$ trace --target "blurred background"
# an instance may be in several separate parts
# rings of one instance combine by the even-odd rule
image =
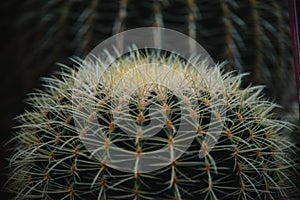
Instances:
[[[237,72],[250,72],[244,81],[244,86],[251,84],[267,86],[263,92],[267,99],[273,100],[283,107],[275,111],[284,119],[289,119],[299,124],[296,90],[293,67],[287,1],[277,0],[244,0],[240,1],[230,0],[103,0],[11,0],[9,1],[1,1],[0,6],[1,53],[0,104],[0,139],[1,184],[5,182],[6,167],[8,163],[5,159],[9,146],[2,147],[13,135],[12,127],[17,124],[13,119],[26,109],[30,109],[24,102],[27,93],[32,92],[34,88],[41,88],[40,76],[49,76],[59,69],[57,62],[72,66],[71,57],[78,56],[82,58],[98,44],[112,35],[129,29],[148,26],[158,26],[177,30],[194,38],[205,48],[216,62],[228,61],[226,70],[237,70]],[[1,193],[1,199],[7,199],[6,193]]]

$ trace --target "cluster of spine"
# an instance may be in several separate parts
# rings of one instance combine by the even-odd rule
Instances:
[[[294,80],[288,77],[293,77],[291,46],[289,30],[287,1],[255,0],[247,0],[239,2],[232,0],[221,0],[215,1],[203,0],[199,1],[193,0],[153,0],[149,1],[129,0],[112,1],[108,0],[92,0],[88,1],[78,0],[70,0],[64,1],[58,0],[44,1],[31,0],[24,2],[18,2],[17,6],[22,8],[22,16],[17,25],[17,32],[25,32],[24,36],[19,37],[21,46],[29,46],[34,50],[29,52],[34,56],[25,56],[31,65],[28,59],[32,58],[36,59],[40,54],[43,59],[38,64],[39,71],[43,62],[45,69],[49,69],[57,60],[75,55],[81,57],[105,39],[112,35],[129,29],[148,26],[158,26],[173,29],[188,35],[198,41],[212,56],[216,60],[226,60],[230,62],[230,68],[236,69],[242,72],[251,72],[250,76],[245,80],[247,85],[251,82],[257,84],[262,84],[267,86],[264,92],[269,96],[276,98],[276,102],[286,107],[295,99]],[[32,40],[33,35],[36,42]],[[61,62],[68,62],[59,60]]]
[[[78,77],[77,71],[66,68],[61,72],[59,77],[45,78],[44,91],[37,91],[30,96],[31,110],[19,117],[20,124],[18,133],[14,139],[17,143],[15,152],[11,159],[10,167],[11,171],[9,188],[16,199],[96,199],[101,200],[124,199],[171,199],[176,200],[193,199],[215,200],[220,199],[293,199],[298,194],[290,178],[294,163],[290,156],[293,146],[290,138],[281,132],[289,126],[284,122],[277,120],[271,112],[277,105],[260,98],[261,87],[249,87],[240,90],[242,75],[235,76],[231,73],[220,74],[220,66],[212,67],[206,66],[205,62],[199,62],[196,71],[185,62],[177,57],[158,54],[148,54],[132,53],[119,60],[103,75],[101,70],[97,70],[101,63],[85,63],[80,69],[83,86],[88,79],[88,87],[77,87]],[[87,128],[76,126],[76,115],[88,122],[96,122],[103,127],[101,137],[105,137],[105,142],[89,141],[95,144],[103,144],[96,147],[108,153],[116,148],[122,148],[134,156],[135,169],[130,173],[117,168],[103,157],[99,159],[92,157],[93,153],[83,141],[88,137]],[[158,150],[167,146],[169,154],[161,158],[161,168],[150,172],[142,172],[137,161],[150,152]],[[152,137],[144,137],[148,130],[143,129],[152,121],[149,110],[153,104],[160,106],[166,118],[161,129]],[[172,83],[188,81],[185,91],[178,91],[154,85],[161,82],[161,73],[159,66],[169,66],[178,74],[162,83]],[[192,137],[192,143],[179,157],[173,153],[182,147],[177,145],[185,139],[179,133],[180,120],[185,118],[193,129],[188,137]],[[143,83],[144,78],[127,73],[139,66],[144,66],[154,62],[159,69],[146,73],[153,82],[150,87],[138,87],[139,83]],[[222,124],[217,142],[213,147],[208,147],[207,138],[212,137],[210,130],[212,123],[212,116]],[[128,109],[119,109],[124,100],[112,101],[113,88],[126,93],[135,87],[128,101]],[[125,114],[123,119],[133,119],[135,126],[127,131],[120,128],[114,117],[115,111]],[[84,106],[90,103],[95,105],[95,111],[91,112]],[[74,103],[74,94],[83,98]],[[182,112],[181,104],[187,105],[186,112]],[[91,134],[97,137],[100,132],[96,131]],[[126,74],[124,82],[119,81]],[[189,106],[193,100],[196,106]],[[199,158],[200,150],[204,156]],[[137,133],[131,136],[128,132]],[[218,112],[220,106],[224,108]],[[125,83],[132,84],[128,87]]]

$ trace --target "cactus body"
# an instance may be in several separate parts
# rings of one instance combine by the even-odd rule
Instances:
[[[287,199],[296,197],[295,188],[289,178],[292,173],[293,161],[290,157],[292,145],[289,137],[280,133],[288,125],[274,118],[271,110],[277,106],[260,97],[261,87],[249,87],[240,90],[242,75],[235,76],[231,73],[220,74],[220,67],[210,68],[203,62],[198,63],[197,72],[181,59],[175,56],[168,56],[164,54],[150,53],[143,54],[136,52],[121,58],[113,63],[106,73],[102,74],[97,70],[101,66],[101,62],[82,64],[82,75],[68,68],[61,72],[59,77],[45,79],[44,90],[32,94],[29,101],[33,108],[20,117],[20,130],[15,139],[18,143],[10,165],[11,169],[10,188],[18,199],[96,199],[100,200],[125,199]],[[166,147],[166,153],[159,154],[157,163],[147,163],[156,170],[143,171],[142,158],[146,155]],[[163,116],[162,127],[150,137],[146,137],[155,126],[149,126],[156,116],[151,114],[151,108],[155,105]],[[214,146],[205,141],[214,136],[209,130],[213,123],[222,123],[220,134]],[[108,163],[110,153],[121,149],[132,156],[130,161],[121,157]],[[88,126],[79,126],[75,123],[80,120],[88,123],[101,125],[102,129],[91,132]],[[116,119],[133,121],[132,126],[124,131]],[[190,129],[186,132],[180,132],[180,124],[183,120],[188,122]],[[180,143],[192,139],[190,144],[182,153]],[[79,75],[89,81],[77,83]],[[95,110],[91,111],[87,108],[89,104],[95,105]],[[172,76],[167,76],[166,69],[171,69]],[[117,168],[118,162],[123,163],[124,168]],[[97,157],[97,150],[104,153]],[[216,111],[219,106],[223,107],[220,112]],[[93,144],[94,149],[89,149],[89,144]],[[127,99],[123,95],[130,94]],[[132,167],[126,163],[133,163]],[[203,157],[199,156],[202,151]],[[149,63],[153,64],[148,68]]]
[[[290,109],[290,102],[296,100],[292,60],[291,45],[289,29],[287,1],[275,1],[253,0],[238,1],[230,0],[226,1],[222,0],[213,1],[203,0],[198,1],[192,0],[155,0],[151,1],[129,0],[116,1],[106,0],[76,1],[72,0],[62,1],[41,1],[31,0],[24,2],[18,2],[17,7],[21,6],[22,14],[18,22],[16,32],[25,32],[24,36],[17,37],[20,47],[26,46],[31,47],[32,51],[21,52],[21,59],[27,58],[21,65],[24,71],[33,70],[33,73],[49,73],[49,68],[53,69],[54,63],[58,61],[66,63],[65,58],[74,55],[82,57],[98,44],[111,35],[127,30],[139,27],[158,26],[173,29],[188,35],[202,44],[215,60],[229,60],[228,70],[236,69],[243,73],[250,72],[250,76],[246,78],[247,84],[251,83],[267,85],[264,92],[286,108]],[[44,59],[36,61],[39,56]]]

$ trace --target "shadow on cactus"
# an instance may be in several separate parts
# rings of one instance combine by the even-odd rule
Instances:
[[[263,99],[260,95],[262,88],[250,86],[244,89],[239,89],[244,75],[235,75],[231,73],[222,73],[222,64],[210,69],[205,62],[198,62],[197,73],[190,67],[189,63],[178,57],[170,54],[147,51],[134,51],[113,62],[107,73],[101,74],[97,69],[102,62],[85,62],[75,61],[83,71],[81,75],[87,80],[78,84],[78,68],[63,67],[58,77],[45,78],[44,91],[37,91],[30,95],[29,102],[33,109],[18,117],[20,125],[13,141],[17,142],[10,164],[10,179],[7,187],[15,199],[96,199],[100,200],[123,199],[253,199],[294,199],[298,192],[291,178],[295,172],[293,154],[295,148],[289,135],[285,132],[291,125],[276,119],[272,111],[277,105]],[[216,134],[212,126],[221,122],[221,130]],[[188,129],[181,129],[182,122],[188,125]],[[216,141],[210,144],[209,139]]]

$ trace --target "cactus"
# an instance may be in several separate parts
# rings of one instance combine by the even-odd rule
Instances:
[[[76,62],[82,70],[81,74],[75,69],[64,67],[58,76],[44,79],[44,91],[33,92],[28,100],[33,109],[18,117],[20,124],[19,131],[13,140],[17,142],[14,154],[11,158],[9,188],[16,199],[96,199],[100,200],[123,199],[253,199],[294,199],[297,193],[290,177],[293,173],[294,160],[291,155],[294,148],[288,134],[281,134],[289,127],[288,123],[278,120],[271,111],[277,106],[260,96],[263,87],[253,86],[241,89],[242,74],[227,73],[221,74],[222,64],[212,69],[204,62],[197,62],[196,69],[177,56],[167,54],[135,51],[116,60],[105,74],[96,69],[105,61],[85,62]],[[141,159],[152,152],[158,151],[165,147],[167,153],[156,156],[159,162],[147,163],[152,170],[143,170]],[[155,126],[149,126],[153,120],[160,118],[150,112],[153,107],[164,116],[163,126],[152,137],[146,137]],[[131,155],[131,159],[117,155],[118,159],[109,161],[109,153],[114,151],[123,153],[120,149]],[[221,122],[220,136],[216,139],[210,130],[212,125]],[[115,119],[133,121],[133,125],[125,131]],[[93,131],[87,126],[77,126],[80,120],[92,125],[101,125],[101,130]],[[180,124],[184,119],[192,129],[180,132]],[[190,145],[182,153],[180,143],[191,139]],[[214,146],[207,142],[210,137],[217,140]],[[102,157],[96,154],[100,149],[103,153]],[[90,104],[95,106],[95,110],[88,109]],[[123,94],[130,94],[128,98],[123,98]],[[148,85],[146,80],[151,80],[152,84]],[[140,74],[140,65],[144,73]],[[79,76],[88,82],[79,80]],[[168,88],[164,85],[177,87]],[[152,68],[147,68],[150,62]]]
[[[215,60],[226,60],[230,62],[227,70],[233,69],[251,73],[244,82],[248,85],[249,83],[262,84],[267,86],[264,90],[265,96],[270,96],[286,109],[290,111],[290,102],[296,99],[294,79],[292,64],[291,44],[289,30],[287,1],[244,0],[246,1],[222,0],[213,1],[203,0],[199,1],[191,0],[153,0],[149,1],[131,0],[114,1],[106,0],[76,1],[72,0],[62,1],[44,1],[31,0],[24,2],[18,2],[17,6],[23,11],[16,27],[16,32],[27,33],[19,37],[21,47],[31,47],[32,51],[25,50],[22,57],[27,59],[19,66],[30,66],[31,69],[40,73],[49,73],[49,69],[53,69],[54,63],[58,61],[66,63],[65,58],[75,55],[82,57],[98,44],[111,35],[126,30],[139,27],[158,26],[174,29],[188,35],[200,42]],[[39,56],[44,59],[36,61]]]

